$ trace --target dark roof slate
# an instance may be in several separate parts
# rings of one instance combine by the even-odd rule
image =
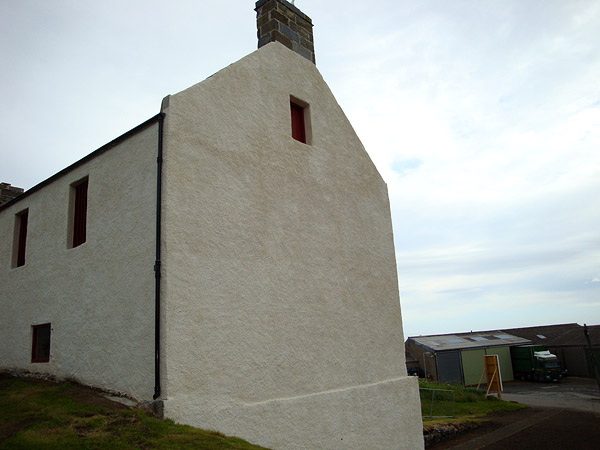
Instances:
[[[574,337],[579,331],[583,337],[583,327],[576,323],[570,323],[568,324],[564,324],[540,326],[506,329],[502,330],[502,331],[527,339],[531,340],[534,345],[568,345],[564,337],[569,333]]]

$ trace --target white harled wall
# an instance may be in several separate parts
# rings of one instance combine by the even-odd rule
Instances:
[[[392,231],[387,188],[315,65],[278,43],[269,44],[201,83],[165,99],[163,262],[164,335],[163,394],[166,416],[188,424],[216,429],[274,449],[415,449],[423,447],[417,380],[406,376],[403,337]],[[292,95],[310,105],[312,146],[291,139],[289,102]]]
[[[24,369],[33,372],[46,373],[62,378],[74,378],[83,383],[128,394],[142,400],[151,400],[154,390],[154,290],[156,167],[158,127],[155,123],[55,179],[29,195],[0,211],[0,352],[0,369]],[[86,242],[75,248],[68,249],[68,213],[70,184],[86,176],[89,177]],[[29,207],[25,266],[11,269],[15,214]],[[46,363],[31,363],[32,325],[52,323],[50,362]]]

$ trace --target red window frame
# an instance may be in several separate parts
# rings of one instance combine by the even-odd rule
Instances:
[[[73,221],[73,233],[72,248],[76,247],[86,242],[86,229],[87,207],[88,178],[74,186],[75,193],[74,198]]]
[[[50,358],[51,327],[50,322],[45,324],[37,325],[33,326],[32,345],[32,354],[31,363],[38,363],[49,362]],[[41,340],[45,337],[40,335],[41,333],[47,331],[47,345],[40,347],[45,343]]]
[[[28,210],[26,210],[18,215],[19,226],[17,248],[17,254],[16,267],[19,267],[25,265],[26,243],[27,237],[28,215]]]
[[[305,144],[307,143],[306,136],[305,114],[304,107],[297,104],[290,100],[291,118],[292,137],[297,140]]]

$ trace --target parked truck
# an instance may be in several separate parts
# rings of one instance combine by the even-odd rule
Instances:
[[[557,356],[551,353],[543,346],[537,346],[531,345],[527,346],[511,347],[511,354],[514,376],[515,379],[538,381],[560,381],[562,374],[561,365]]]

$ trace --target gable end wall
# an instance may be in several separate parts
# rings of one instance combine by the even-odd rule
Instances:
[[[415,449],[423,446],[417,380],[406,376],[401,318],[391,220],[386,186],[315,65],[278,43],[271,43],[199,84],[169,98],[165,119],[164,236],[163,280],[165,304],[165,338],[164,403],[166,416],[189,424],[216,429],[274,449],[326,448],[332,449],[397,448]],[[303,101],[311,109],[312,145],[303,144],[291,138],[290,97]]]

